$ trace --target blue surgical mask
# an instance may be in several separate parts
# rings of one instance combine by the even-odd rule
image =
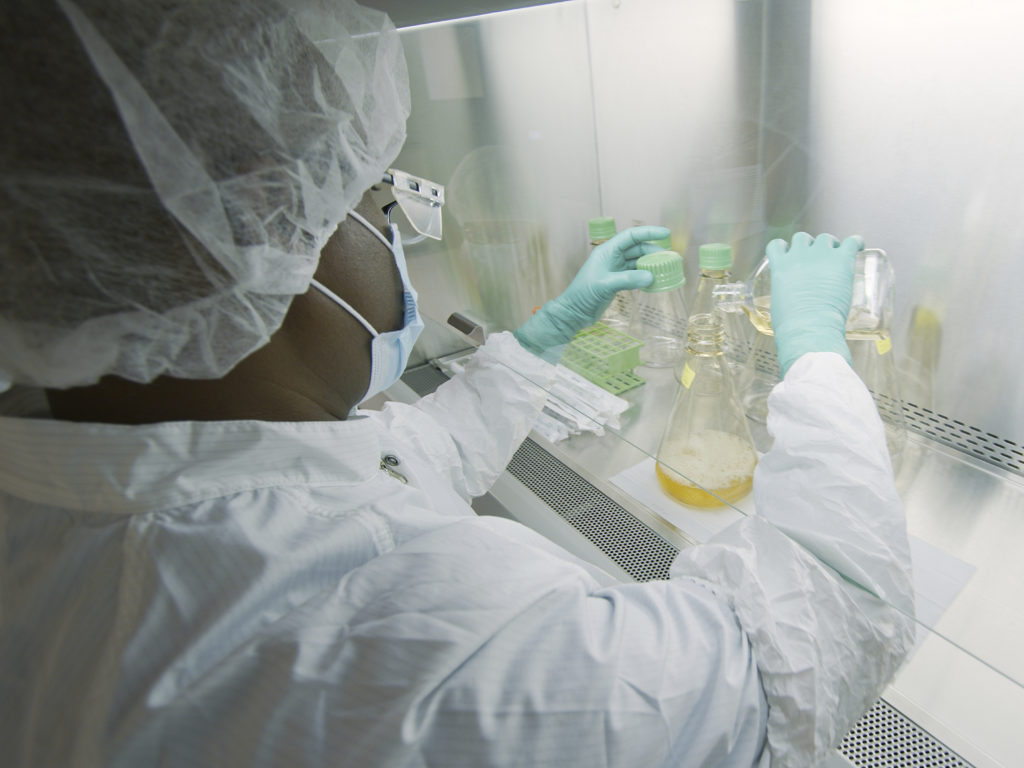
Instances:
[[[417,295],[410,282],[403,250],[397,227],[391,226],[393,243],[388,241],[380,232],[358,213],[353,211],[348,214],[358,221],[383,242],[393,255],[403,283],[403,327],[399,330],[380,333],[360,314],[344,300],[314,278],[310,284],[345,309],[371,333],[371,372],[369,386],[362,400],[366,400],[389,387],[397,381],[404,371],[415,343],[424,326],[417,307]]]

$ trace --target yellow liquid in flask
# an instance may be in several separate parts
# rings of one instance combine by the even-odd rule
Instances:
[[[880,319],[857,307],[853,307],[847,322],[846,329],[846,338],[852,340],[881,340],[888,339],[889,335],[888,331],[880,326]],[[752,325],[761,333],[770,336],[774,335],[770,314],[771,297],[766,295],[753,298],[754,309],[746,305],[742,308],[746,313]]]
[[[682,439],[665,441],[660,451],[655,469],[659,483],[667,494],[687,505],[708,508],[722,506],[739,500],[751,491],[757,456],[751,445],[736,435],[715,430],[704,430]]]

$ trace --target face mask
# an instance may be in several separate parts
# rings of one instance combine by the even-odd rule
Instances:
[[[345,301],[314,278],[310,284],[345,309],[363,325],[372,336],[371,347],[371,372],[369,386],[362,400],[366,400],[395,383],[404,371],[415,343],[424,326],[417,307],[417,295],[408,278],[407,267],[397,227],[392,226],[393,245],[362,216],[353,211],[348,214],[357,220],[386,245],[393,255],[403,283],[403,326],[400,330],[380,333],[362,316]]]

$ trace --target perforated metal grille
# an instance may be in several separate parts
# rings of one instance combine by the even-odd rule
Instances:
[[[754,358],[753,365],[760,371],[775,379],[781,378],[780,367],[778,363],[777,355],[773,341],[769,347],[761,346],[754,346],[753,349]]]
[[[969,763],[907,718],[883,699],[879,699],[875,704],[850,731],[837,749],[858,768],[973,768]]]
[[[1016,474],[1024,476],[1024,446],[1012,441],[914,403],[904,402],[887,394],[871,391],[883,420],[891,424],[905,423],[906,427],[935,441]],[[774,355],[758,349],[756,364],[759,369],[777,378],[779,369]]]
[[[911,403],[904,403],[904,414],[908,427],[938,442],[948,445],[977,458],[1020,475],[1024,475],[1024,447],[1012,441]]]
[[[637,581],[667,579],[670,566],[678,552],[677,548],[639,521],[635,517],[529,438],[515,452],[507,470]]]
[[[442,383],[449,379],[444,373],[429,364],[405,370],[401,380],[421,396],[431,393]]]
[[[658,307],[647,304],[639,303],[635,311],[640,317],[641,321],[650,328],[655,328],[684,342],[687,338],[687,323],[686,318],[680,318],[664,311]]]

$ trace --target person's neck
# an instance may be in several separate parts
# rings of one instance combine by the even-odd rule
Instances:
[[[305,386],[293,379],[287,382],[272,377],[255,375],[242,365],[221,379],[190,380],[161,377],[146,385],[108,375],[94,385],[63,390],[47,390],[47,398],[53,418],[62,420],[136,425],[172,421],[214,421],[237,420],[290,421],[319,421],[344,419],[352,406],[317,383]]]

